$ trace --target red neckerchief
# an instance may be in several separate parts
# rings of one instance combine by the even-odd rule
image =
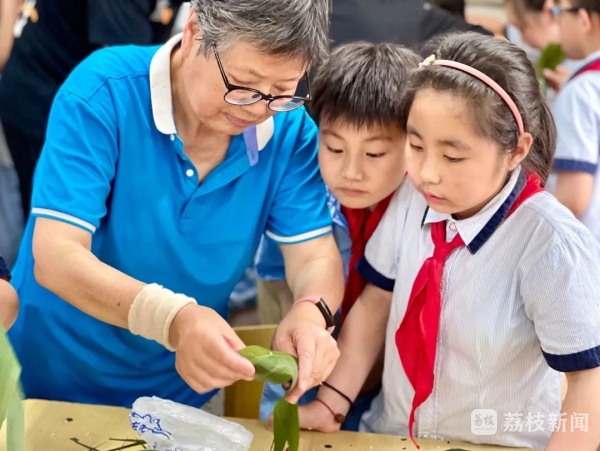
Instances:
[[[363,257],[366,245],[368,241],[374,232],[386,210],[394,193],[392,193],[386,198],[379,202],[373,211],[369,211],[369,209],[351,209],[342,206],[341,209],[348,223],[350,238],[352,242],[348,277],[346,283],[344,296],[341,308],[340,324],[342,324],[345,318],[366,284],[358,272],[356,266],[359,260]]]
[[[429,397],[433,390],[434,384],[434,369],[441,308],[441,285],[445,260],[447,256],[456,249],[465,245],[458,233],[450,243],[446,242],[446,220],[431,224],[431,233],[434,246],[433,255],[425,260],[417,275],[413,285],[405,315],[395,335],[395,341],[404,370],[415,392],[409,420],[409,429],[410,437],[419,449],[413,437],[413,430],[416,409]],[[526,184],[506,214],[505,219],[511,214],[526,200],[535,194],[543,190],[539,178],[535,173],[527,176]]]

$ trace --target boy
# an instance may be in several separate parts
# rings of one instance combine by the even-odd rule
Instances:
[[[315,75],[313,97],[309,110],[319,126],[319,161],[321,174],[327,186],[336,240],[345,262],[347,279],[344,301],[341,308],[341,323],[365,285],[354,267],[363,254],[365,245],[384,213],[392,194],[402,182],[404,175],[404,151],[406,136],[400,127],[404,112],[401,106],[401,91],[412,70],[418,67],[420,59],[415,53],[399,45],[356,42],[337,47]],[[275,243],[264,236],[257,258],[257,271],[261,280],[259,284],[259,306],[264,322],[277,323],[292,306],[293,298],[286,283],[282,256]],[[344,429],[357,430],[359,417],[369,405],[381,375],[380,369],[363,388],[365,395],[356,402],[344,425]],[[274,404],[284,393],[279,386],[265,385],[261,407],[261,417],[264,421],[273,410]],[[309,392],[301,399],[301,403],[311,400],[315,392]]]
[[[583,60],[580,66],[561,89],[553,106],[553,112],[558,134],[554,166],[555,183],[554,196],[589,228],[596,238],[600,240],[600,183],[597,183],[600,140],[600,0],[565,0],[557,7],[553,8],[553,13],[557,18],[560,42],[569,58]]]
[[[2,257],[0,257],[0,322],[4,331],[6,331],[13,325],[18,313],[18,297],[16,292],[9,282],[10,280],[10,273]]]

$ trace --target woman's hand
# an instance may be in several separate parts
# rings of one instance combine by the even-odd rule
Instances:
[[[205,393],[217,388],[222,388],[230,385],[239,380],[252,380],[255,372],[254,366],[236,352],[246,347],[226,321],[212,309],[194,304],[190,304],[182,308],[175,317],[170,328],[170,342],[176,351],[176,369],[181,376],[192,389],[199,393]]]
[[[318,385],[326,379],[333,369],[339,357],[340,353],[336,342],[325,327],[323,318],[317,308],[308,301],[294,305],[290,312],[281,322],[276,332],[273,345],[274,349],[294,355],[299,358],[299,372],[297,386],[285,398],[292,404],[297,403],[302,394],[311,388]]]

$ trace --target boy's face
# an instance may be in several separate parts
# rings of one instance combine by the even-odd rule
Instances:
[[[358,129],[353,125],[339,119],[331,123],[322,123],[320,127],[319,154],[320,171],[327,186],[344,207],[359,209],[372,207],[392,193],[401,183],[405,174],[404,153],[406,134],[397,126],[365,126]]]
[[[557,15],[557,20],[559,28],[559,38],[561,45],[569,58],[574,59],[581,59],[586,57],[585,51],[582,44],[586,39],[590,39],[586,35],[586,23],[582,23],[582,13],[588,18],[587,12],[573,10],[573,6],[571,0],[562,0],[557,2],[557,5],[560,9]],[[584,20],[583,22],[588,22]]]

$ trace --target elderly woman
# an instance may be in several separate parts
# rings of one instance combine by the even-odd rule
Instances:
[[[182,33],[160,48],[131,46],[102,49],[91,56],[74,71],[58,93],[52,108],[45,146],[36,170],[31,215],[12,280],[21,297],[21,312],[10,336],[22,365],[22,381],[27,397],[128,406],[139,396],[154,395],[198,407],[217,389],[254,376],[253,366],[235,352],[245,346],[226,322],[228,296],[252,260],[263,232],[281,244],[288,278],[297,302],[279,327],[273,344],[279,349],[300,356],[300,382],[289,398],[294,403],[303,391],[321,382],[333,368],[339,352],[331,336],[332,312],[338,308],[344,287],[341,260],[332,235],[323,182],[317,169],[317,131],[302,105],[308,97],[296,95],[296,89],[312,64],[327,51],[329,0],[195,0]]]

